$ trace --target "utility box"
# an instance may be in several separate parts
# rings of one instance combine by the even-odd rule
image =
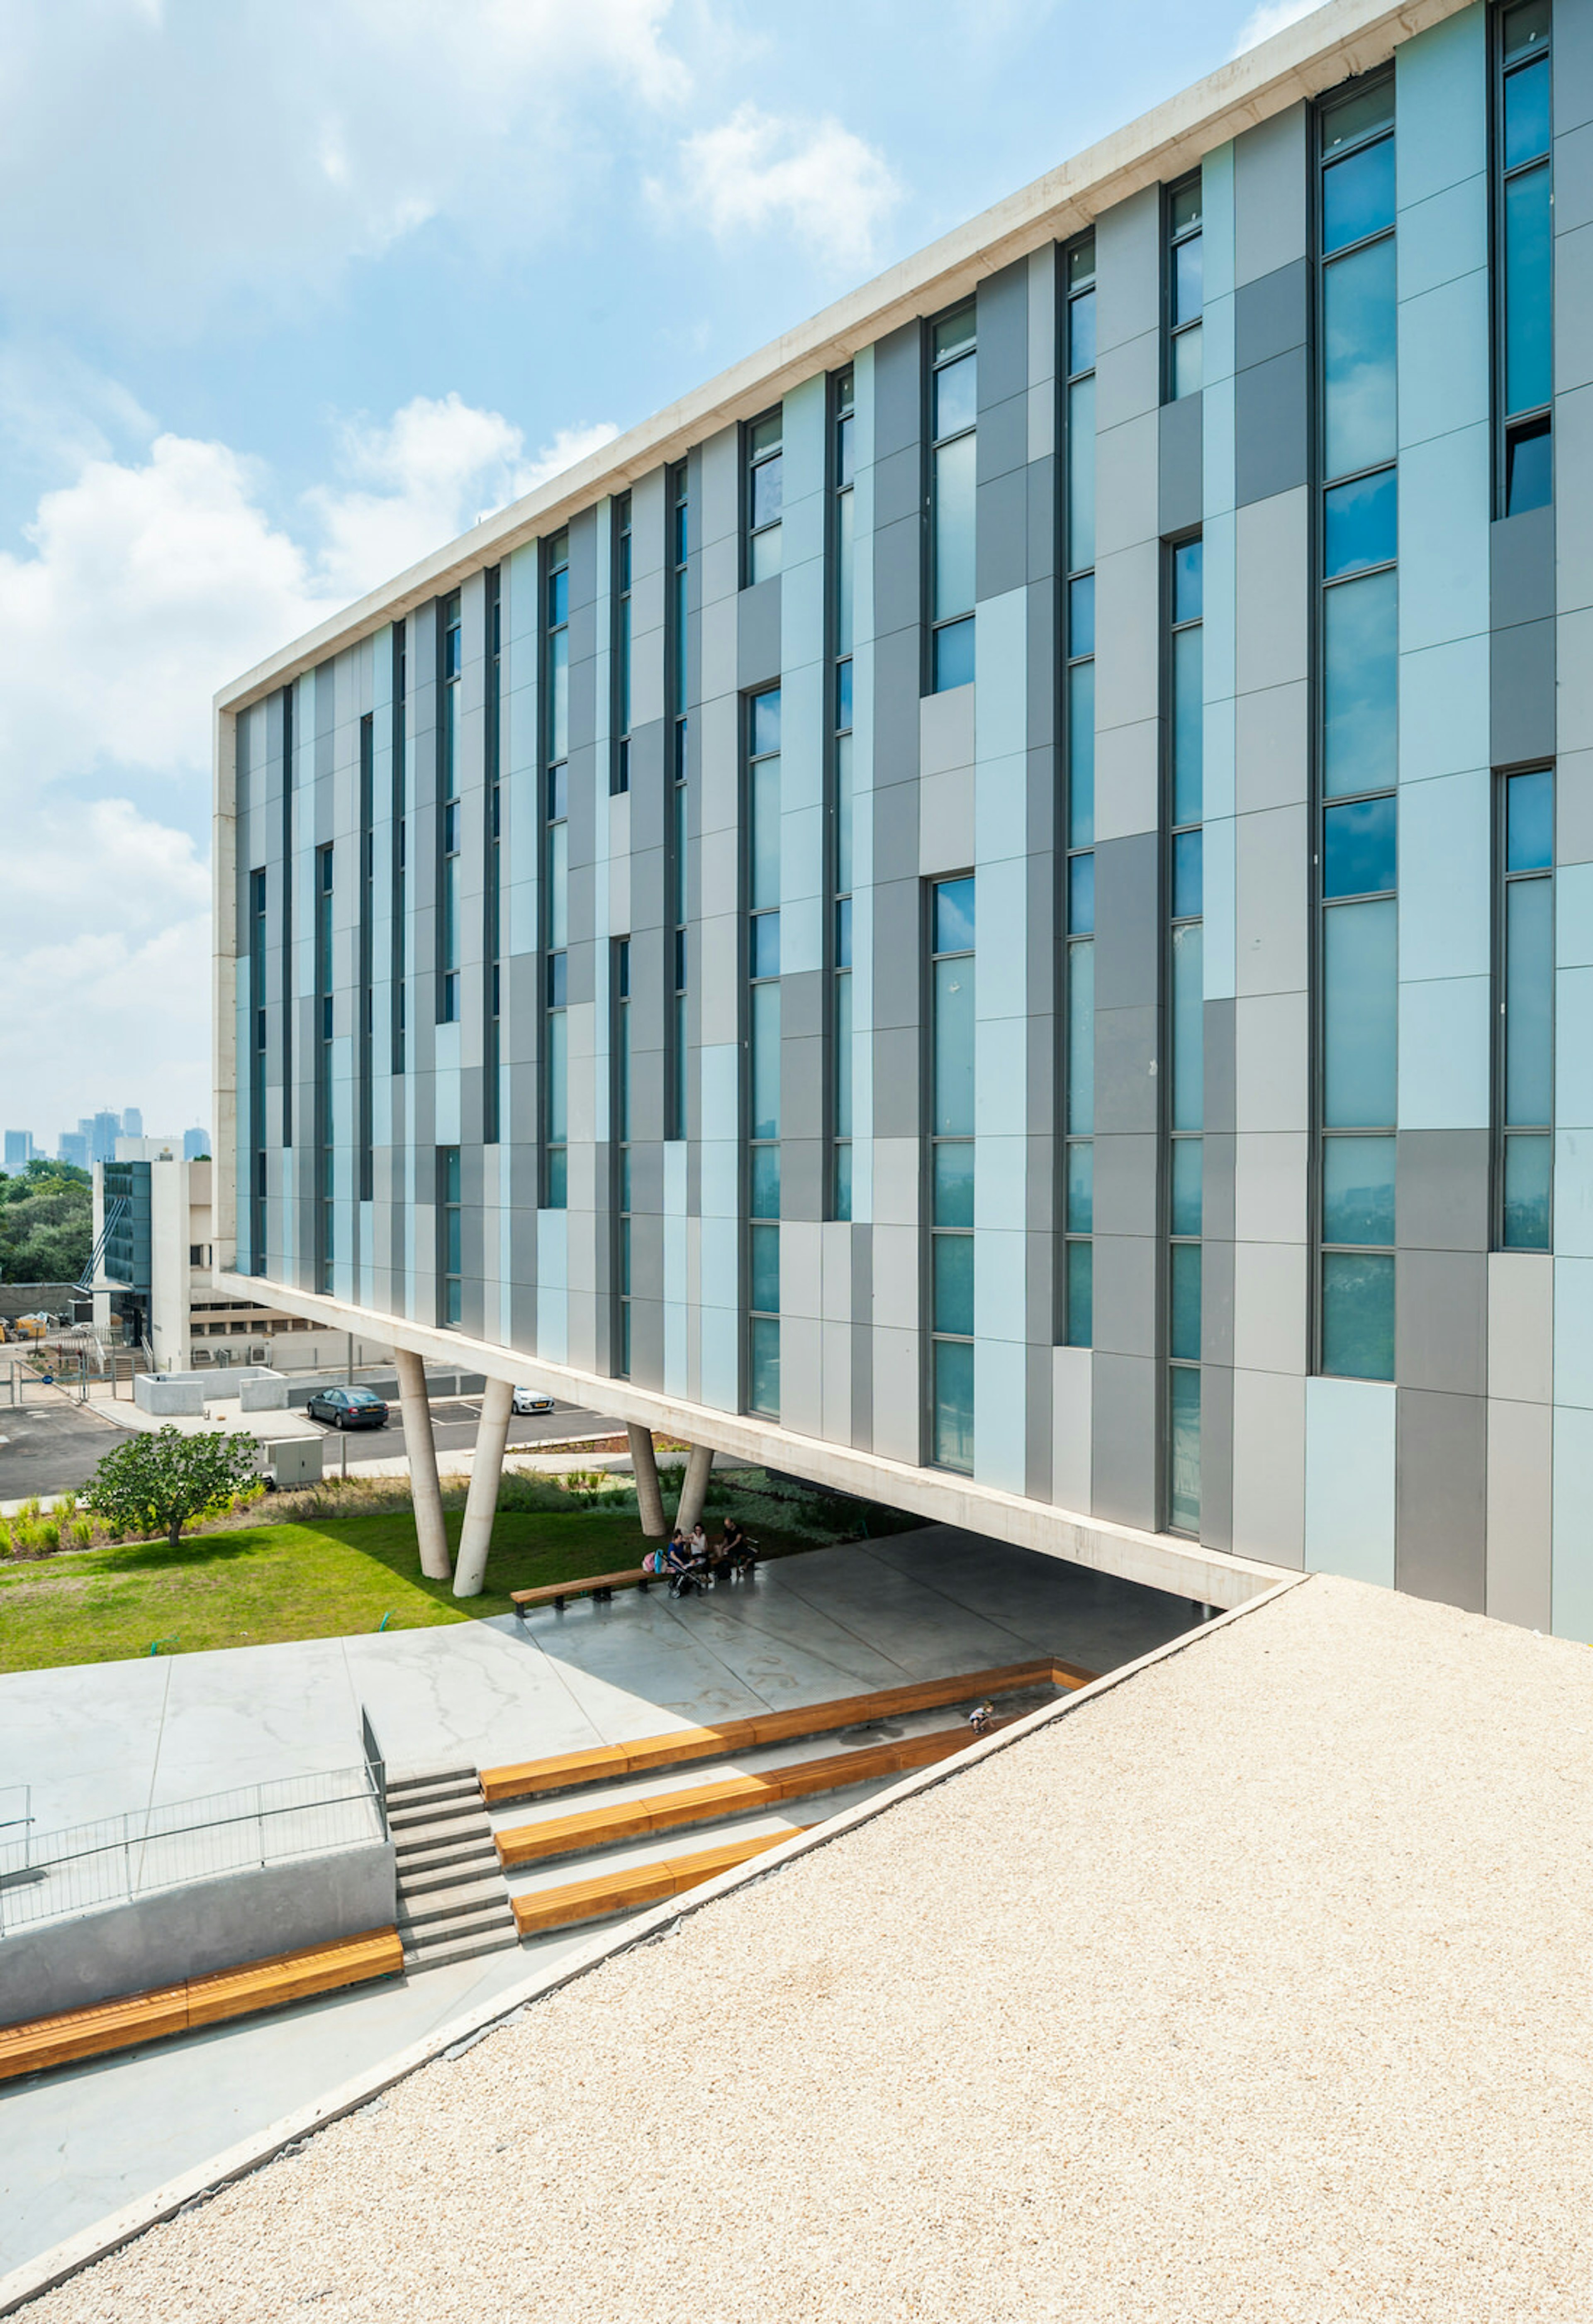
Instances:
[[[258,1459],[260,1473],[278,1489],[287,1489],[320,1482],[323,1475],[323,1439],[318,1435],[298,1435],[260,1442]]]

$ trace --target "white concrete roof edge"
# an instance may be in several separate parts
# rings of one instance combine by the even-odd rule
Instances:
[[[1162,1591],[1226,1607],[1269,1588],[1292,1569],[1078,1512],[944,1471],[806,1436],[745,1414],[732,1414],[465,1336],[458,1331],[377,1314],[332,1298],[217,1268],[212,1271],[215,1288],[278,1305],[362,1338],[390,1342],[447,1367],[539,1388],[594,1410],[765,1464],[801,1470],[815,1486],[856,1494],[1042,1554],[1068,1559]]]
[[[452,541],[222,687],[214,697],[217,712],[232,713],[545,532],[737,420],[749,418],[814,374],[833,367],[907,320],[946,306],[986,275],[1043,244],[1080,231],[1105,208],[1178,171],[1239,132],[1386,60],[1396,43],[1460,11],[1470,0],[1331,0],[780,336]]]
[[[621,1954],[661,1935],[677,1922],[839,1839],[909,1797],[932,1788],[1109,1692],[1140,1672],[1180,1653],[1314,1577],[1292,1572],[1256,1597],[1189,1630],[970,1746],[952,1758],[911,1773],[877,1797],[794,1835],[790,1840],[592,1941],[576,1959],[495,1997],[344,2084],[323,2100],[282,2117],[256,2137],[246,2140],[0,2278],[0,2318],[5,2317],[180,2212],[267,2164],[298,2141],[355,2112],[448,2052],[495,2030],[525,2007]]]

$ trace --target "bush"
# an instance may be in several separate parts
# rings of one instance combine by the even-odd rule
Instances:
[[[179,1545],[184,1523],[228,1508],[235,1496],[255,1480],[256,1443],[253,1436],[217,1430],[188,1435],[169,1423],[157,1431],[133,1435],[101,1462],[83,1496],[84,1506],[119,1533],[164,1534],[173,1549]]]
[[[36,1530],[39,1547],[45,1553],[54,1553],[60,1545],[60,1527],[53,1518],[41,1521]]]
[[[13,1553],[13,1541],[11,1528],[6,1521],[0,1519],[0,1556],[10,1556]]]
[[[70,1529],[70,1536],[75,1545],[85,1548],[92,1545],[96,1529],[91,1520],[84,1516],[73,1519]]]

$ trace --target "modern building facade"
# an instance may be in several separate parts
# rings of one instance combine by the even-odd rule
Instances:
[[[244,678],[219,698],[216,1235],[227,1288],[603,1403],[614,1413],[1227,1603],[1249,1562],[1340,1572],[1579,1637],[1593,1636],[1593,0],[1333,2],[594,456]]]

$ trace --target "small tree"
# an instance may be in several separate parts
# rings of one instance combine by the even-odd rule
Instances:
[[[187,1435],[170,1423],[155,1432],[134,1434],[101,1462],[80,1499],[112,1530],[124,1533],[165,1534],[172,1548],[178,1545],[184,1523],[226,1504],[255,1475],[256,1440],[250,1434],[216,1431]]]

